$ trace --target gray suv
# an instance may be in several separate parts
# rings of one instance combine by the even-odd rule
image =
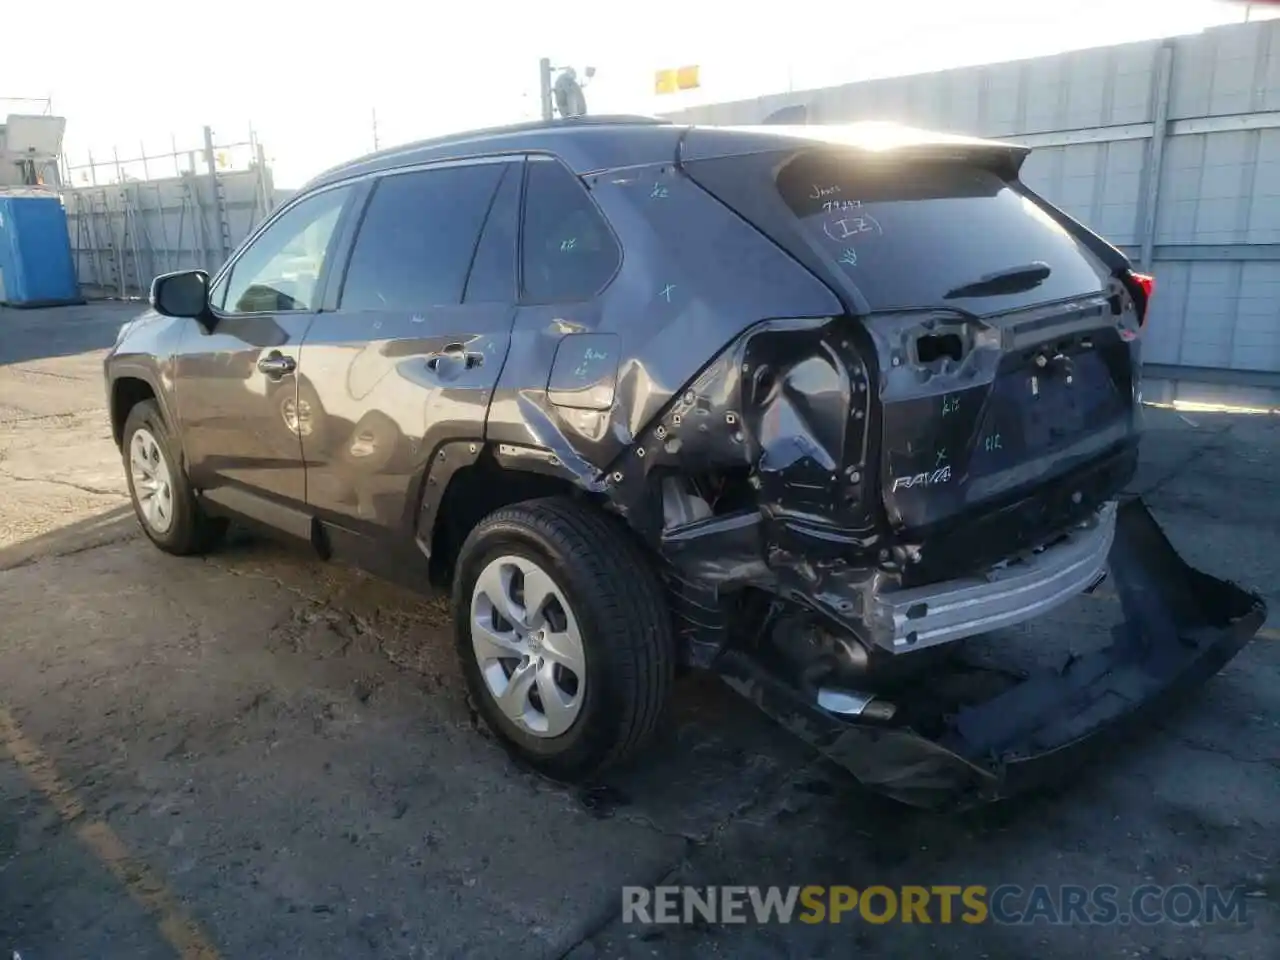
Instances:
[[[125,326],[105,365],[112,424],[143,531],[162,550],[185,555],[212,549],[234,518],[416,588],[451,584],[458,654],[477,710],[519,758],[551,778],[587,780],[634,752],[653,732],[679,668],[710,668],[876,789],[930,807],[990,800],[1042,779],[1122,724],[1216,672],[1258,629],[1266,612],[1258,597],[1185,566],[1140,502],[1120,496],[1135,467],[1139,440],[1139,347],[1153,285],[1121,253],[1020,182],[1025,147],[888,126],[713,128],[604,116],[487,130],[380,152],[323,174],[262,223],[215,275],[189,270],[155,279],[150,311]],[[1031,673],[973,661],[963,640],[1043,615],[1111,574],[1126,623],[1092,650]]]

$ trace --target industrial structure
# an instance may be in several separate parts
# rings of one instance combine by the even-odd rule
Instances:
[[[95,160],[92,154],[84,165],[64,165],[67,184],[63,192],[77,274],[86,296],[144,297],[155,275],[179,269],[201,268],[213,273],[261,219],[275,207],[278,198],[262,145],[251,131],[247,141],[217,142],[211,129],[206,126],[198,148],[149,154],[142,150],[123,159],[115,152],[109,160]]]
[[[155,274],[193,267],[214,271],[240,242],[279,200],[262,146],[251,130],[246,140],[221,143],[206,126],[200,143],[191,149],[152,153],[142,150],[122,158],[117,150],[106,160],[89,155],[85,163],[70,165],[62,148],[67,119],[54,114],[48,101],[15,101],[42,104],[41,113],[9,113],[0,127],[0,304],[31,307],[76,302],[83,297],[145,298]]]

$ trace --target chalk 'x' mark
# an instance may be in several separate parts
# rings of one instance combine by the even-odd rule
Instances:
[[[675,288],[675,284],[667,284],[660,294],[668,303],[672,302],[672,294]]]

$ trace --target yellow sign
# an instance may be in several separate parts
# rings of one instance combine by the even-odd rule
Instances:
[[[699,69],[697,65],[669,69],[657,70],[655,76],[655,93],[660,95],[674,93],[680,90],[693,89],[699,87]]]

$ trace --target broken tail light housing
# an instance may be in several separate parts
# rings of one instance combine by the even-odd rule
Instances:
[[[1138,317],[1139,330],[1145,327],[1148,316],[1150,300],[1154,292],[1155,278],[1150,275],[1138,273],[1129,269],[1124,275],[1124,282],[1135,302],[1135,307]]]

